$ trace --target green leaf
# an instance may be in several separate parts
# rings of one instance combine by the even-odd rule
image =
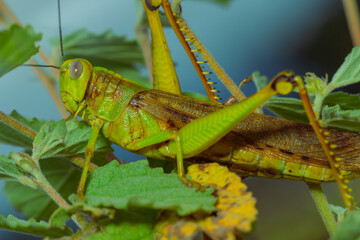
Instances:
[[[142,52],[136,40],[127,40],[125,36],[118,36],[109,30],[99,35],[89,32],[85,29],[81,29],[72,33],[64,38],[63,41],[66,57],[66,59],[77,58],[85,58],[97,66],[105,66],[114,69],[113,67],[123,67],[125,66],[134,68],[134,64],[143,64],[144,61]]]
[[[293,98],[277,97],[272,97],[262,106],[264,106],[279,116],[286,119],[295,121],[300,122],[308,123],[308,120],[304,109],[301,100]]]
[[[90,137],[91,131],[91,127],[85,123],[81,122],[79,124],[74,121],[70,121],[60,120],[62,121],[55,122],[51,121],[43,125],[43,126],[36,137],[34,141],[33,152],[33,158],[34,160],[42,158],[57,157],[62,157],[74,155],[84,153],[86,148],[87,143]],[[95,152],[108,152],[113,151],[111,147],[111,142],[107,139],[100,133],[97,139],[95,147]]]
[[[49,220],[49,224],[51,224],[53,226],[59,226],[57,227],[65,226],[67,221],[68,220],[72,217],[71,216],[66,210],[62,208],[59,208],[54,211]]]
[[[325,126],[330,127],[347,130],[350,131],[360,132],[360,110],[341,110],[340,106],[336,105],[331,107],[326,106],[322,108],[321,118]]]
[[[345,217],[346,215],[349,211],[348,209],[343,207],[330,204],[329,207],[330,205],[331,210],[336,216],[336,221],[337,223],[341,223]]]
[[[153,158],[147,158],[147,159],[149,163],[150,168],[159,168],[159,167],[163,169],[164,171],[164,173],[172,173],[176,171],[175,167],[176,163],[171,161],[161,159]],[[187,163],[184,163],[185,167],[186,167]]]
[[[151,85],[148,78],[144,78],[139,71],[138,66],[144,64],[143,54],[141,49],[136,40],[127,40],[125,36],[118,36],[109,30],[99,35],[89,32],[85,29],[80,29],[63,38],[63,44],[65,51],[66,59],[79,58],[83,58],[88,60],[95,66],[105,67],[120,74],[125,77],[142,83],[147,86]],[[59,44],[54,45],[58,48]]]
[[[325,99],[323,103],[325,105],[332,106],[339,105],[342,110],[355,110],[360,108],[360,96],[358,95],[354,95],[342,92],[335,92],[337,93],[332,93],[328,95]]]
[[[353,84],[360,81],[360,47],[358,46],[353,48],[350,54],[346,57],[344,62],[337,71],[334,75],[330,84],[334,87],[331,88],[333,89],[348,85]]]
[[[34,140],[26,136],[17,130],[7,125],[0,121],[0,142],[3,143],[11,145],[23,147],[28,149],[32,149],[32,141]],[[35,118],[30,119],[25,117],[14,111],[13,110],[9,116],[13,118],[25,126],[35,131],[36,132],[38,132],[40,128],[45,122],[44,120],[39,120]]]
[[[143,207],[155,209],[164,209],[175,210],[181,215],[186,215],[198,211],[212,212],[215,209],[213,205],[216,200],[211,194],[213,190],[208,188],[205,192],[200,192],[193,188],[188,188],[181,182],[176,174],[164,174],[162,169],[158,168],[154,169],[150,169],[146,160],[142,160],[124,165],[119,165],[115,160],[108,164],[91,173],[86,187],[85,202],[92,206],[101,206],[114,207],[118,209],[125,209],[129,207]]]
[[[132,209],[125,211],[118,211],[114,219],[111,219],[99,221],[95,218],[95,222],[99,222],[100,226],[96,226],[102,230],[95,233],[92,232],[92,229],[86,229],[76,234],[79,239],[90,240],[107,240],[111,239],[116,240],[150,240],[155,239],[155,231],[153,230],[156,218],[158,217],[158,212],[150,209],[136,209],[132,208]]]
[[[262,89],[264,87],[265,87],[268,81],[268,78],[266,76],[260,75],[260,72],[256,71],[254,72],[253,72],[252,76],[252,80],[254,83],[257,90],[258,91]]]
[[[29,60],[31,56],[35,55],[38,51],[39,47],[35,47],[35,42],[41,40],[41,34],[36,34],[31,26],[26,26],[22,27],[13,23],[7,30],[0,31],[0,77],[2,76],[16,67],[19,66]]]
[[[65,236],[69,236],[72,235],[72,230],[65,226],[53,226],[43,221],[38,222],[33,219],[27,220],[22,220],[10,215],[6,218],[0,215],[0,228],[24,233],[29,234],[41,236],[45,237],[58,238]]]
[[[6,182],[4,190],[6,195],[14,207],[19,211],[20,211],[30,218],[41,219],[48,219],[54,210],[58,208],[58,207],[48,195],[41,190],[35,190],[29,187],[23,185],[17,182]],[[42,171],[50,183],[63,197],[65,199],[72,193],[76,192],[77,183],[80,178],[80,172],[73,167],[66,159],[47,159],[40,161]]]
[[[22,172],[20,168],[18,167],[14,161],[6,157],[7,156],[0,155],[0,174],[4,175],[2,176],[7,176],[11,178],[15,178],[16,179],[22,176]]]
[[[306,84],[306,89],[308,94],[310,95],[314,95],[321,94],[325,89],[327,85],[328,81],[328,77],[327,74],[325,78],[321,78],[317,76],[313,73],[306,73],[305,78],[304,76],[304,81]]]
[[[29,118],[24,116],[20,114],[15,110],[13,110],[10,114],[10,116],[18,121],[29,128],[36,132],[39,132],[43,124],[45,124],[46,121],[44,120],[40,120],[36,118]]]
[[[331,240],[342,240],[347,239],[356,240],[360,240],[360,227],[359,229],[360,223],[360,210],[355,210],[357,211],[351,211],[350,213],[344,220],[338,228],[334,235],[329,239]]]

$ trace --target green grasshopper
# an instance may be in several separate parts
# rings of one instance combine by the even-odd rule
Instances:
[[[301,78],[288,71],[284,71],[275,76],[267,86],[252,96],[238,103],[228,106],[187,97],[180,95],[180,89],[163,34],[158,16],[158,7],[162,3],[166,11],[167,1],[143,1],[152,31],[154,75],[154,89],[150,89],[105,68],[92,66],[90,62],[84,59],[70,59],[62,64],[60,72],[60,94],[66,108],[74,117],[79,116],[92,126],[92,132],[85,153],[86,164],[83,170],[78,189],[78,198],[82,198],[90,161],[93,154],[97,137],[100,131],[113,142],[129,151],[153,158],[169,160],[176,160],[179,178],[187,185],[202,189],[200,185],[187,179],[184,172],[183,162],[215,161],[224,164],[237,173],[247,176],[259,176],[273,178],[284,178],[317,183],[338,180],[345,202],[349,208],[354,207],[343,178],[359,178],[359,156],[347,153],[350,148],[359,148],[360,136],[354,133],[320,129],[314,115],[310,116],[311,125],[288,121],[265,115],[253,113],[258,107],[275,94],[289,94],[296,85],[304,91]],[[307,100],[307,110],[311,112],[310,104]],[[336,158],[330,147],[335,148]],[[325,138],[323,132],[330,136]]]

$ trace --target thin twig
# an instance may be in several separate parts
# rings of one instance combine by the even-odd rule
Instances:
[[[354,46],[356,46],[360,45],[360,24],[359,11],[358,6],[356,0],[343,0],[343,4],[345,13],[347,19],[348,25],[352,40]]]
[[[334,216],[332,213],[330,208],[326,197],[323,192],[320,184],[308,183],[307,184],[308,186],[312,197],[315,203],[319,213],[321,217],[330,236],[332,236],[333,235],[335,231],[337,226],[336,223]]]
[[[69,209],[70,206],[56,190],[50,184],[42,173],[40,169],[39,169],[36,175],[36,179],[35,183],[48,194],[58,206],[65,209],[65,210]],[[80,214],[76,213],[71,216],[71,217],[76,224],[82,229],[86,227],[87,222],[84,216]]]
[[[140,25],[142,24],[138,23],[135,29],[136,30],[136,34],[137,40],[141,48],[144,55],[144,58],[146,66],[148,70],[149,76],[152,83],[153,81],[153,70],[152,59],[151,46],[147,32],[147,28]]]
[[[36,137],[37,133],[31,129],[22,124],[15,119],[11,117],[0,111],[0,121],[4,122],[4,123],[13,128],[24,134],[26,136],[32,139],[33,139]]]

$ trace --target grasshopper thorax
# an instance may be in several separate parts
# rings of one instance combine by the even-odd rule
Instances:
[[[61,67],[59,82],[60,94],[66,108],[72,114],[76,112],[79,106],[80,102],[84,99],[89,80],[91,80],[93,72],[93,68],[92,64],[88,61],[84,59],[71,59],[64,62]]]

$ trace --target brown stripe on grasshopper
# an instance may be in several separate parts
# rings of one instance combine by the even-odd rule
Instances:
[[[293,152],[282,149],[279,149],[280,151],[288,155],[292,156],[294,153]]]

